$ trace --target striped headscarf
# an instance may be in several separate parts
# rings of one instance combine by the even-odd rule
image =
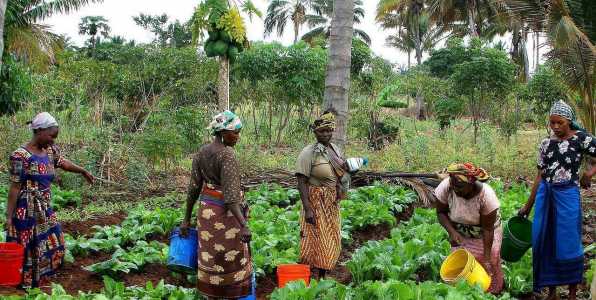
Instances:
[[[335,115],[331,112],[326,112],[318,118],[314,122],[311,126],[312,129],[315,130],[323,128],[330,128],[331,130],[335,130],[336,126]]]
[[[212,121],[207,128],[211,133],[212,135],[216,135],[218,132],[226,130],[231,131],[238,130],[242,128],[242,123],[240,119],[237,115],[230,111],[226,110],[214,116]]]
[[[483,182],[487,181],[490,177],[488,173],[484,169],[476,167],[474,164],[467,162],[469,163],[456,163],[449,165],[445,171],[448,174],[457,176],[461,180],[465,182],[472,183],[478,181]]]
[[[570,121],[570,127],[572,130],[576,130],[585,131],[577,122],[575,114],[572,108],[566,103],[562,100],[558,100],[560,101],[555,102],[551,108],[550,113],[551,116],[554,115],[560,116]]]

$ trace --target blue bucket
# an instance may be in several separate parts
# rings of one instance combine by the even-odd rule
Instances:
[[[188,236],[185,238],[180,235],[180,230],[177,226],[171,234],[167,263],[167,267],[174,272],[195,274],[197,270],[197,259],[198,237],[197,230],[193,228],[188,228]]]
[[[239,298],[239,300],[256,300],[256,277],[254,271],[252,274],[252,289],[251,294],[245,297]]]

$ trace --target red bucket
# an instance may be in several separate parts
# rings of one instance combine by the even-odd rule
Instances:
[[[308,285],[310,280],[310,266],[302,264],[284,264],[277,266],[278,286],[279,288],[283,288],[288,282],[293,281],[300,280],[304,280],[305,284]]]
[[[21,283],[23,262],[24,262],[24,248],[22,245],[15,243],[0,243],[0,270],[3,270],[0,273],[0,286],[17,286]]]

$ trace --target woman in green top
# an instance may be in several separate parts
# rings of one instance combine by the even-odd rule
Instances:
[[[345,174],[345,162],[338,147],[330,142],[335,128],[335,116],[330,112],[325,112],[311,127],[318,142],[305,147],[299,155],[297,162],[296,174],[303,207],[301,214],[301,237],[300,252],[301,262],[309,265],[318,271],[320,278],[325,276],[326,271],[334,268],[340,255],[341,249],[341,234],[339,201],[345,194],[345,187],[341,179]]]

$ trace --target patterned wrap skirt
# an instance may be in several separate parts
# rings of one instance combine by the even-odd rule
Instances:
[[[486,262],[484,258],[484,242],[482,237],[478,238],[474,238],[466,237],[465,233],[459,232],[464,236],[464,240],[460,247],[452,247],[452,251],[463,248],[471,253],[477,261],[484,265],[492,264],[497,267],[489,274],[491,277],[491,284],[488,290],[491,293],[498,294],[503,290],[504,284],[504,273],[502,269],[502,264],[500,252],[502,242],[503,230],[502,226],[500,224],[494,231],[494,238],[490,257],[492,262]]]
[[[248,244],[243,242],[240,234],[241,226],[230,210],[226,209],[223,199],[223,195],[220,191],[204,188],[200,197],[200,206],[197,217],[197,227],[199,239],[198,258],[198,290],[205,296],[219,298],[240,298],[250,295],[252,288],[252,263]],[[244,217],[248,218],[248,208],[244,207],[243,211]]]
[[[340,207],[336,187],[325,187],[309,186],[309,199],[313,212],[315,220],[315,224],[313,225],[306,222],[304,216],[304,210],[302,210],[300,220],[301,233],[300,252],[300,258],[302,263],[321,269],[328,270],[332,270],[335,266],[339,258],[341,250],[341,230]]]

